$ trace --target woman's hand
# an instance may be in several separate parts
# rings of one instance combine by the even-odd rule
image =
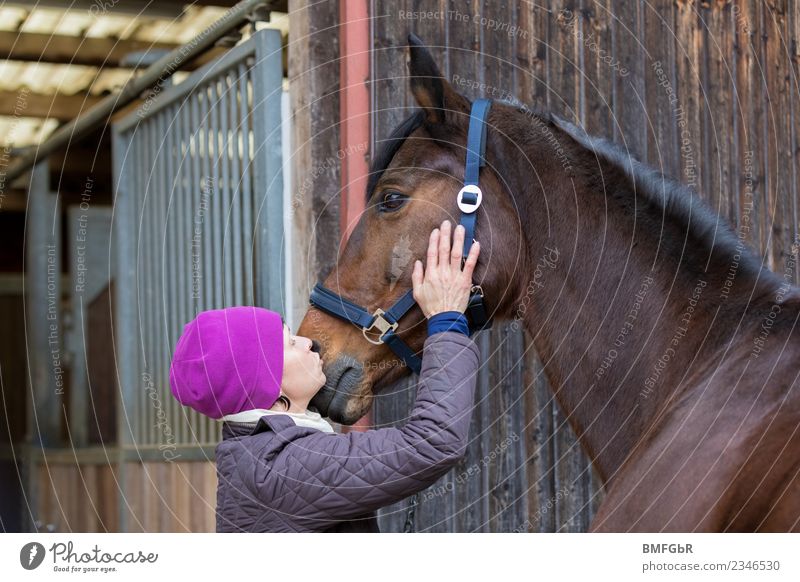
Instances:
[[[422,261],[416,260],[412,275],[413,295],[427,319],[438,313],[449,311],[458,311],[462,313],[466,310],[472,286],[472,276],[480,250],[479,242],[473,242],[462,272],[461,261],[465,235],[463,226],[458,225],[455,230],[452,248],[450,242],[451,224],[446,219],[439,229],[434,229],[430,236],[427,254],[427,270],[423,273]]]

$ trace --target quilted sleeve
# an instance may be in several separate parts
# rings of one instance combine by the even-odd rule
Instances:
[[[288,455],[283,483],[287,489],[282,496],[285,511],[297,519],[308,521],[351,518],[402,499],[426,488],[447,472],[466,453],[480,351],[472,338],[456,332],[442,332],[429,336],[425,341],[416,402],[408,421],[404,426],[333,435],[320,433],[292,442],[281,454]]]

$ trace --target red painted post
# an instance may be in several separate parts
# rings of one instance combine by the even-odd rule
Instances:
[[[368,172],[367,152],[370,135],[370,103],[367,83],[370,75],[370,59],[369,18],[367,0],[348,0],[340,2],[340,22],[339,29],[340,51],[340,141],[341,177],[340,230],[344,245],[365,207],[364,199]],[[372,411],[351,427],[343,427],[343,431],[353,430],[364,431],[373,424]]]

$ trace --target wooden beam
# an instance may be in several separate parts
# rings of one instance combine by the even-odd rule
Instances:
[[[110,38],[88,38],[66,35],[55,35],[36,33],[21,33],[0,31],[0,60],[14,60],[28,62],[37,62],[80,65],[107,68],[133,68],[133,64],[122,63],[124,59],[129,53],[155,51],[171,51],[184,45],[160,42],[156,43],[133,40],[117,40]],[[225,53],[227,49],[217,46],[187,64],[184,70],[193,70],[205,63]]]
[[[83,94],[68,95],[58,94],[51,95],[38,93],[11,91],[0,91],[0,115],[56,119],[62,121],[71,120],[100,101],[102,97]]]
[[[0,191],[0,213],[25,212],[27,209],[27,193],[25,190],[15,189],[8,191]]]

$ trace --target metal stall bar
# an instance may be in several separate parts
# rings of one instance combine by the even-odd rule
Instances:
[[[30,510],[23,515],[23,524],[28,531],[37,531],[41,525],[38,515],[31,513],[39,509],[38,473],[36,460],[43,449],[59,444],[64,378],[61,361],[60,301],[61,293],[61,267],[60,222],[57,210],[57,198],[50,192],[48,165],[46,159],[34,168],[31,179],[26,229],[24,276],[23,282],[27,352],[29,356],[28,396],[26,408],[27,430],[23,452],[23,481],[26,485],[27,506]],[[46,458],[42,457],[42,463],[47,463]]]
[[[250,143],[251,136],[250,117],[251,102],[250,95],[251,84],[249,71],[244,64],[239,64],[239,91],[241,98],[240,118],[239,122],[242,136],[242,170],[241,187],[243,236],[244,272],[245,295],[244,300],[247,304],[253,304],[253,265],[252,232],[250,225],[252,224],[251,166]]]
[[[139,351],[137,330],[138,321],[136,273],[135,257],[136,253],[135,219],[136,213],[135,190],[130,188],[131,171],[130,146],[134,145],[129,137],[123,137],[117,129],[112,128],[113,159],[115,182],[115,194],[112,233],[112,243],[115,253],[114,272],[116,304],[114,316],[115,369],[118,375],[117,422],[118,443],[117,480],[119,495],[118,517],[121,531],[128,531],[127,474],[124,451],[136,443],[136,434],[128,416],[133,412],[137,412],[138,398]]]
[[[281,44],[279,35],[263,35],[256,39],[256,73],[252,73],[253,85],[253,125],[255,150],[253,155],[255,204],[255,224],[256,304],[277,311],[283,311],[282,291],[285,268],[284,253],[282,248],[283,229],[272,228],[272,221],[283,215],[283,192],[281,116],[282,75],[280,65],[281,59]]]
[[[241,233],[243,229],[241,211],[241,204],[244,194],[241,189],[241,161],[240,137],[241,129],[239,123],[238,107],[241,107],[239,100],[239,86],[237,73],[239,66],[228,74],[230,83],[230,120],[232,154],[231,161],[231,172],[232,176],[231,183],[232,194],[231,201],[232,205],[231,222],[233,262],[234,304],[241,305],[243,301],[243,272],[242,242]]]
[[[221,124],[220,128],[222,137],[220,162],[221,168],[221,185],[223,213],[224,217],[223,226],[223,258],[222,262],[224,275],[224,306],[226,307],[234,305],[233,288],[233,279],[232,266],[233,262],[231,236],[232,227],[230,218],[231,212],[231,197],[230,184],[231,178],[229,169],[230,163],[229,99],[229,88],[227,82],[227,75],[221,75],[219,79],[220,101],[219,111]]]

